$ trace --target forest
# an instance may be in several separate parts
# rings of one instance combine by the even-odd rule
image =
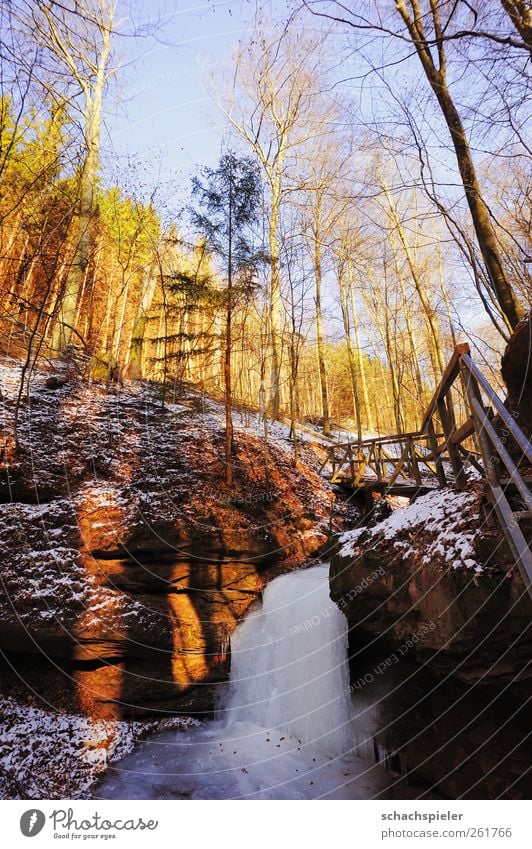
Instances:
[[[525,0],[153,0],[3,0],[0,9],[0,799],[168,799],[524,800],[530,792],[530,626],[532,587],[532,341],[531,7]],[[24,837],[43,826],[28,808],[19,824]]]
[[[25,379],[38,360],[69,356],[84,377],[106,381],[143,377],[179,385],[185,381],[272,414],[319,422],[326,436],[341,423],[359,433],[413,430],[457,340],[471,337],[486,367],[490,368],[530,301],[530,190],[527,82],[530,57],[530,23],[524,3],[493,2],[476,7],[463,3],[368,3],[367,16],[349,15],[335,2],[296,4],[288,21],[275,19],[272,9],[259,9],[252,29],[223,67],[205,74],[204,86],[219,108],[226,126],[218,166],[198,166],[180,209],[166,202],[159,208],[157,186],[135,185],[140,169],[133,162],[116,183],[103,170],[99,151],[107,100],[125,59],[118,4],[102,0],[83,4],[9,2],[2,7],[0,284],[2,288],[2,342],[5,354],[26,360]]]

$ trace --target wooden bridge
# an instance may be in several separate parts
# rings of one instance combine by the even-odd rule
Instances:
[[[360,442],[336,443],[326,448],[327,455],[320,471],[332,482],[366,494],[398,495],[410,498],[450,484],[460,490],[466,489],[473,468],[486,481],[488,498],[506,537],[529,593],[532,598],[532,553],[529,545],[531,524],[526,531],[526,523],[532,521],[532,447],[513,417],[471,358],[469,345],[461,344],[456,347],[439,385],[426,411],[419,431],[410,433],[366,439]],[[463,422],[459,424],[456,419],[457,398],[453,399],[458,380],[461,386]]]

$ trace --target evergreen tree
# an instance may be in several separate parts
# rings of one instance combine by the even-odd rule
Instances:
[[[252,291],[258,264],[262,257],[256,246],[252,226],[257,218],[261,192],[261,182],[256,164],[248,157],[238,157],[233,151],[222,154],[217,169],[203,168],[200,177],[193,177],[192,195],[197,205],[191,210],[193,225],[204,235],[206,246],[211,254],[218,259],[225,284],[219,294],[225,306],[224,375],[224,389],[226,426],[225,455],[226,466],[225,481],[230,486],[233,480],[232,374],[231,369],[232,334],[232,315],[236,304]]]

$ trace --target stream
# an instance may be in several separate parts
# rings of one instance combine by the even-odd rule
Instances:
[[[368,799],[385,790],[392,775],[374,760],[364,758],[364,740],[372,738],[371,718],[366,710],[364,723],[358,718],[356,704],[349,687],[347,622],[329,596],[329,566],[322,565],[275,578],[265,589],[262,604],[256,606],[235,631],[231,639],[231,677],[222,698],[218,718],[192,730],[166,732],[153,737],[108,770],[94,795],[99,799]]]

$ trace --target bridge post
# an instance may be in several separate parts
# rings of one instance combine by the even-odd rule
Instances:
[[[493,450],[490,441],[477,412],[475,408],[475,401],[484,409],[482,401],[482,397],[478,383],[474,375],[470,372],[464,376],[471,415],[475,425],[475,431],[481,454],[483,461],[484,473],[491,486],[500,487],[500,479],[498,462],[496,454]]]
[[[436,471],[439,484],[443,487],[447,486],[447,480],[440,454],[432,417],[428,422],[427,427],[428,439],[431,450],[433,454]]]
[[[380,482],[383,480],[382,465],[382,446],[379,444],[378,446],[374,441],[373,446],[373,451],[378,482]]]
[[[348,449],[348,458],[350,470],[352,484],[354,485],[356,476],[355,473],[354,463],[352,449],[351,444],[349,444]]]
[[[414,477],[417,487],[421,486],[421,476],[418,462],[414,444],[412,437],[408,437],[408,446],[410,461],[410,467]]]
[[[464,489],[466,484],[466,478],[463,464],[457,447],[452,440],[454,429],[451,416],[448,411],[446,401],[444,397],[440,397],[437,402],[437,406],[441,421],[446,443],[446,445],[454,475],[456,487],[460,490]]]

